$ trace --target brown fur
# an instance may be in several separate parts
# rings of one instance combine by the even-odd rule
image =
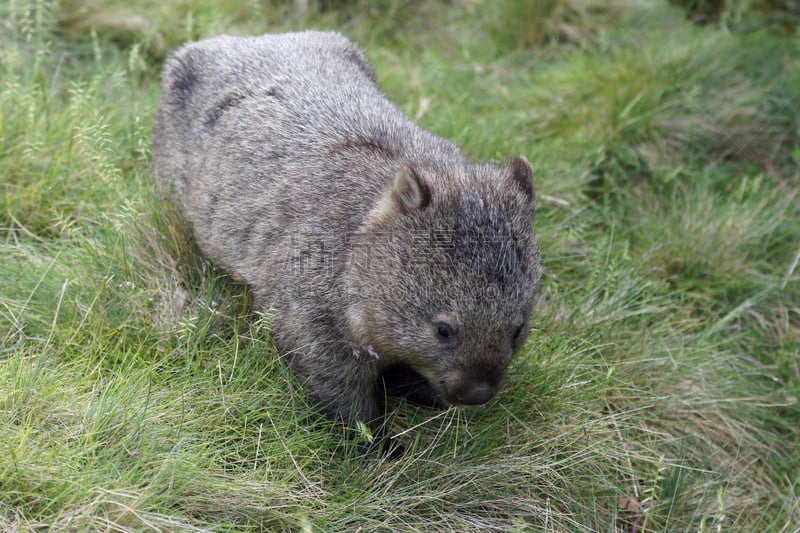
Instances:
[[[274,344],[329,415],[350,424],[359,421],[375,426],[380,423],[382,389],[430,406],[483,403],[496,395],[513,354],[524,341],[541,273],[538,248],[532,233],[534,194],[531,166],[521,157],[504,166],[470,164],[452,143],[417,127],[378,90],[372,70],[357,47],[336,33],[307,32],[246,38],[220,37],[186,45],[170,55],[163,73],[161,103],[154,124],[154,167],[163,191],[172,191],[205,254],[233,276],[250,284],[256,305],[274,308]]]

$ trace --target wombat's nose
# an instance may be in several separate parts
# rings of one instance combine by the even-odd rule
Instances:
[[[485,403],[494,397],[497,389],[487,384],[482,384],[471,388],[459,396],[459,398],[463,404],[470,405],[477,405]]]

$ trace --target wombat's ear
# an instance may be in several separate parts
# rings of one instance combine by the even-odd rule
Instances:
[[[535,200],[535,193],[533,179],[533,171],[531,165],[523,155],[512,160],[507,164],[511,179],[525,194],[532,204]]]
[[[391,190],[391,196],[398,210],[404,213],[408,213],[414,211],[423,209],[430,203],[430,189],[428,185],[418,173],[412,167],[404,167],[397,172]]]

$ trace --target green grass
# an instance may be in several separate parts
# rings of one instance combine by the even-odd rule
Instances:
[[[159,531],[735,531],[796,532],[800,524],[800,43],[796,36],[758,31],[730,34],[723,26],[694,27],[664,1],[609,2],[602,8],[575,0],[541,3],[460,0],[452,2],[329,2],[300,13],[284,2],[6,1],[0,9],[0,530]],[[536,223],[546,274],[531,337],[517,356],[502,394],[487,406],[437,413],[393,402],[388,422],[408,448],[404,457],[393,461],[362,453],[341,427],[321,417],[270,345],[269,316],[248,309],[246,292],[203,259],[173,211],[156,198],[149,169],[151,118],[157,104],[159,68],[168,49],[186,40],[222,33],[258,33],[311,27],[339,29],[362,43],[387,94],[423,126],[453,139],[476,161],[525,154],[534,164],[539,202]]]

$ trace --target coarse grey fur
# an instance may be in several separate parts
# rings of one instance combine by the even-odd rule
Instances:
[[[155,118],[153,161],[161,191],[172,194],[192,228],[202,251],[235,278],[250,284],[255,306],[273,307],[273,343],[328,415],[350,424],[360,421],[379,427],[384,393],[400,395],[429,406],[485,403],[499,390],[513,354],[524,341],[541,274],[538,247],[532,234],[534,199],[532,170],[523,157],[502,166],[469,163],[454,144],[416,126],[378,90],[374,73],[359,48],[337,33],[304,32],[254,37],[218,37],[185,45],[170,55],[163,72],[161,103]]]

